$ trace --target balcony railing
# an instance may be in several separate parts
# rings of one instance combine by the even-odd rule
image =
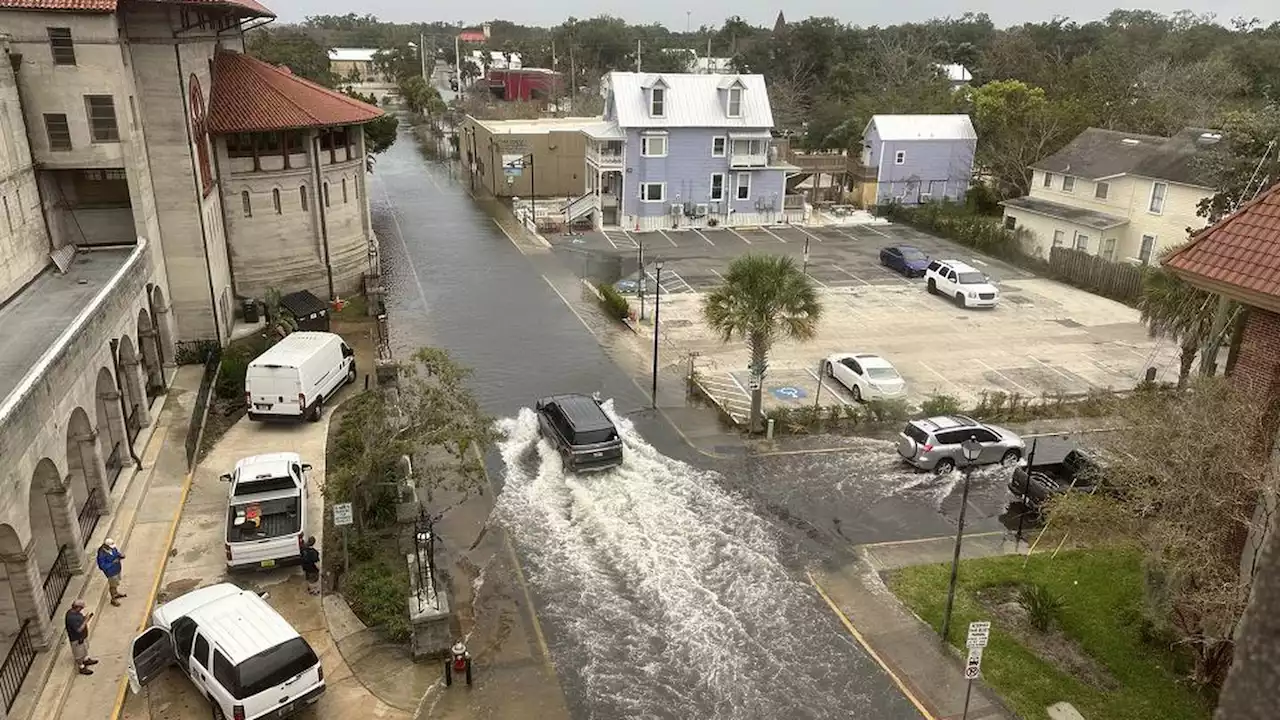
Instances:
[[[588,146],[586,153],[587,159],[598,167],[621,167],[623,164],[623,153],[621,149],[597,148]]]
[[[746,140],[732,140],[729,154],[730,166],[734,168],[762,168],[778,164],[779,152],[769,141],[764,139],[754,139]]]
[[[78,520],[82,536],[82,544],[87,547],[101,516],[103,505],[100,492],[96,487],[89,491],[87,499],[79,511]]]
[[[3,699],[6,714],[11,711],[20,689],[27,676],[37,654],[31,641],[31,621],[26,619],[22,624],[20,629],[0,668],[0,695]]]
[[[50,620],[54,617],[72,576],[67,559],[67,553],[72,551],[71,546],[63,546],[59,549],[58,557],[43,582],[42,588],[46,598]]]

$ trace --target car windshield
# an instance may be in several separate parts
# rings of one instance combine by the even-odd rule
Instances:
[[[904,259],[911,261],[923,261],[928,259],[921,251],[911,248],[900,248],[900,251]]]
[[[262,652],[243,661],[236,669],[237,688],[229,688],[237,699],[248,698],[278,686],[297,675],[315,666],[318,662],[317,656],[303,638],[298,637]]]
[[[961,284],[978,284],[985,283],[987,280],[983,274],[978,272],[963,272],[958,275],[960,285]]]
[[[866,372],[870,379],[877,380],[894,380],[900,377],[894,368],[888,367],[869,367]]]

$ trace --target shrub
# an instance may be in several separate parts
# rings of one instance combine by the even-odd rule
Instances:
[[[1041,632],[1046,632],[1050,627],[1063,607],[1063,601],[1044,586],[1035,584],[1021,586],[1018,593],[1018,603],[1027,612],[1029,621],[1033,628]]]
[[[855,404],[849,404],[844,406],[843,411],[846,422],[852,425],[855,425],[863,420],[865,415],[859,405]]]
[[[790,428],[794,421],[793,412],[790,408],[777,408],[770,413],[768,417],[775,421],[775,431]]]
[[[911,414],[910,408],[905,400],[899,399],[886,400],[882,399],[873,399],[866,403],[868,415],[876,422],[888,422],[905,420],[909,418]]]
[[[342,593],[358,617],[368,626],[381,628],[392,641],[401,642],[409,637],[408,608],[409,582],[407,566],[392,567],[389,562],[371,562],[353,565],[344,579]]]
[[[921,410],[925,415],[932,417],[934,416],[958,414],[962,412],[962,408],[959,400],[952,396],[944,394],[932,394],[922,403]]]
[[[600,294],[600,302],[606,313],[617,320],[626,320],[630,313],[630,306],[628,300],[618,292],[613,285],[606,283],[599,283],[596,287]]]

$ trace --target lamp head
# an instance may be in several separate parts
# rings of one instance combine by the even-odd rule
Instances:
[[[972,436],[971,436],[961,443],[962,454],[967,461],[971,463],[979,458],[983,446]]]
[[[655,264],[656,268],[660,271],[664,266],[664,260],[660,259],[658,259]]]

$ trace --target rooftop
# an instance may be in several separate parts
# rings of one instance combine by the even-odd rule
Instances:
[[[1031,165],[1035,169],[1096,180],[1128,174],[1201,187],[1211,187],[1210,181],[1204,178],[1204,171],[1193,159],[1212,151],[1222,137],[1214,131],[1201,128],[1187,128],[1170,138],[1121,132],[1089,127],[1058,152]]]
[[[717,74],[609,72],[606,76],[605,85],[612,90],[617,122],[622,127],[647,127],[662,128],[685,127],[727,128],[773,128],[774,121],[764,76],[756,74],[723,75]],[[723,98],[726,87],[736,79],[746,88],[742,95],[740,117],[728,118]],[[667,86],[665,116],[660,118],[650,117],[647,90],[660,81]]]
[[[569,132],[589,130],[607,124],[598,117],[571,117],[504,120],[483,120],[471,117],[476,124],[495,134],[546,134],[552,132]]]
[[[328,51],[329,61],[368,62],[372,62],[378,50],[373,48],[333,48]]]
[[[76,255],[66,275],[57,275],[52,266],[0,308],[0,336],[5,339],[0,345],[0,406],[7,406],[15,390],[27,381],[27,377],[46,354],[60,352],[63,334],[76,332],[82,314],[91,313],[94,298],[109,288],[112,280],[126,263],[135,248],[121,248],[81,252]]]
[[[382,110],[292,74],[286,67],[276,66],[246,55],[227,50],[220,50],[215,57],[212,89],[210,95],[208,120],[210,132],[217,134],[276,131],[290,129],[363,124],[384,115]]]
[[[1111,215],[1088,209],[1068,205],[1038,198],[1025,196],[1002,201],[1003,205],[1059,219],[1098,230],[1104,231],[1129,223],[1126,218]]]
[[[876,115],[869,121],[867,130],[874,126],[880,139],[884,141],[923,140],[977,140],[976,132],[968,115],[962,114],[912,114],[908,115]]]
[[[115,13],[118,6],[118,0],[0,0],[0,9],[66,12],[75,13]],[[148,0],[153,2],[223,8],[238,12],[246,17],[261,17],[272,18],[277,17],[274,13],[254,0]]]
[[[1232,214],[1195,236],[1192,241],[1163,260],[1165,266],[1192,284],[1254,306],[1280,313],[1280,184],[1276,184]]]

